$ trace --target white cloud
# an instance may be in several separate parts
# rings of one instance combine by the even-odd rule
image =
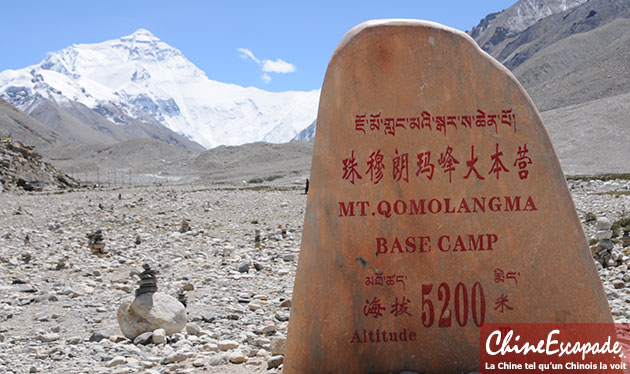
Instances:
[[[249,49],[243,48],[238,48],[238,51],[241,58],[244,59],[250,58],[258,64],[260,64],[261,63],[259,59],[255,57],[255,56]]]
[[[288,73],[295,72],[296,68],[293,64],[287,62],[280,59],[273,61],[267,59],[263,61],[263,65],[262,69],[264,72],[281,73]]]
[[[296,71],[296,66],[292,64],[281,59],[273,60],[266,59],[262,60],[262,61],[255,56],[252,51],[246,48],[237,48],[240,58],[245,59],[245,60],[250,59],[260,66],[263,73],[260,78],[266,83],[269,83],[273,78],[267,73],[271,73],[282,74],[291,73]]]

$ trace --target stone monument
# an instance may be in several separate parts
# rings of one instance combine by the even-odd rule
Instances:
[[[332,55],[322,88],[302,243],[294,290],[283,373],[381,373],[405,371],[451,373],[479,371],[479,329],[483,323],[587,322],[612,323],[606,298],[561,169],[543,122],[531,99],[509,71],[480,49],[467,34],[435,23],[412,20],[367,21],[348,32]]]

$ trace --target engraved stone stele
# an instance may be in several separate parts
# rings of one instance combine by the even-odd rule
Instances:
[[[612,322],[607,302],[558,160],[540,116],[526,92],[507,69],[479,48],[467,34],[438,24],[412,20],[384,20],[365,22],[348,32],[332,56],[322,88],[303,236],[293,296],[283,373],[382,373],[403,371],[451,373],[479,371],[479,326],[484,323],[587,322]]]

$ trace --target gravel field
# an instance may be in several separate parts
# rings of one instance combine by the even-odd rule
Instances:
[[[275,187],[252,189],[201,189],[168,186],[39,194],[0,193],[0,373],[280,373],[287,330],[291,295],[299,251],[306,199],[301,189]],[[158,270],[158,291],[174,296],[186,289],[188,324],[184,332],[171,336],[167,344],[135,344],[123,337],[115,317],[121,301],[133,299],[138,278],[130,275],[131,270],[141,271],[143,262]],[[598,235],[594,218],[607,217],[612,223],[630,213],[630,180],[580,180],[568,182],[588,240]],[[626,262],[630,264],[630,247],[622,247],[620,238],[613,238],[614,248],[610,250],[615,265],[597,263],[615,321],[630,322],[630,275]],[[88,247],[87,235],[101,228],[105,253],[96,253]],[[182,233],[182,222],[188,219],[190,230]],[[604,254],[592,247],[595,258],[605,258]]]

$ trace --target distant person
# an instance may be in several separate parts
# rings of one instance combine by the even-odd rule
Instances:
[[[309,180],[307,177],[305,186],[305,190],[304,194],[308,194],[309,186]]]

